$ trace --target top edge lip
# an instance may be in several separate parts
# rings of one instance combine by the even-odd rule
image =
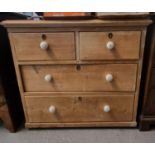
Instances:
[[[7,28],[19,27],[23,28],[32,27],[52,27],[56,26],[61,27],[67,26],[68,27],[74,26],[72,27],[83,26],[90,26],[88,27],[95,26],[147,26],[151,24],[152,22],[152,20],[150,19],[89,19],[85,20],[6,20],[1,22],[1,25]]]

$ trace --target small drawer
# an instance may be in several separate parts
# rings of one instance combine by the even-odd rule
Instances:
[[[72,92],[72,91],[76,92],[80,92],[107,91],[135,91],[137,66],[136,64],[100,64],[96,65],[77,65],[79,66],[73,65],[39,65],[25,66],[21,66],[21,71],[23,82],[25,92]]]
[[[125,59],[128,60],[135,59],[139,59],[140,48],[140,44],[141,32],[139,31],[116,31],[112,32],[81,32],[80,35],[80,59],[83,60],[121,60]]]
[[[74,33],[70,32],[62,33],[57,32],[59,33],[15,33],[11,34],[11,35],[15,49],[16,56],[18,60],[25,61],[25,60],[29,61],[36,60],[55,60],[53,61],[60,60],[75,60],[75,48]]]
[[[26,110],[28,117],[28,121],[31,123],[63,123],[67,122],[71,123],[80,122],[106,122],[104,121],[110,122],[115,121],[130,121],[132,120],[132,116],[133,106],[134,96],[130,95],[125,95],[117,96],[111,95],[109,96],[71,96],[65,97],[59,96],[51,97],[28,97],[30,96],[25,97],[26,105]]]

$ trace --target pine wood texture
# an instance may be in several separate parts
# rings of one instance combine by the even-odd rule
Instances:
[[[136,45],[140,45],[140,38],[141,32],[139,31],[136,32],[132,31],[120,31],[118,32],[109,32],[111,33],[106,32],[81,32],[80,35],[80,56],[81,60],[111,60],[134,59],[139,59],[139,47],[141,47]],[[107,49],[106,44],[109,42],[107,41],[111,41],[114,42],[115,46],[114,49],[111,50]],[[110,33],[112,34],[112,38],[107,37]]]
[[[137,65],[135,64],[115,64],[101,65],[97,64],[99,65],[78,65],[79,66],[74,65],[50,65],[36,66],[38,65],[30,66],[22,66],[21,69],[21,73],[23,81],[24,87],[25,92],[77,92],[104,91],[135,91],[136,83]],[[106,75],[109,74],[109,73],[113,75],[113,81],[109,82],[105,79]],[[44,77],[49,74],[52,76],[52,80],[50,82],[44,81]],[[80,67],[79,69],[76,67]]]
[[[29,122],[34,123],[57,123],[62,122],[60,123],[83,122],[102,122],[103,120],[106,122],[131,121],[132,119],[132,111],[134,96],[129,95],[123,96],[83,96],[61,97],[58,96],[54,97],[29,97],[29,96],[25,98],[28,115]],[[107,103],[110,106],[111,110],[107,113],[102,110]],[[50,105],[55,106],[56,110],[55,113],[51,113],[50,114],[49,109]]]
[[[21,61],[24,60],[34,60],[32,61],[39,60],[75,60],[75,48],[74,37],[74,33],[68,32],[70,33],[16,33],[12,34],[12,38],[14,43],[17,57],[17,59]],[[40,48],[40,44],[42,41],[46,41],[48,44],[48,49],[46,50],[44,50]],[[46,36],[45,37],[45,40],[42,39],[42,35]]]
[[[95,127],[100,128],[105,127],[103,128],[112,127],[116,127],[114,128],[118,127],[121,128],[128,127],[132,127],[132,128],[136,126],[137,124],[137,122],[135,121],[131,121],[126,122],[88,122],[72,123],[27,123],[29,122],[25,123],[26,128],[69,128],[67,127],[76,128],[74,127],[80,128],[78,127],[82,128]]]
[[[141,71],[143,60],[143,53],[145,38],[146,26],[150,24],[151,20],[95,20],[64,20],[66,21],[59,20],[55,21],[6,21],[2,24],[6,26],[9,33],[18,82],[22,98],[26,119],[26,127],[31,128],[40,127],[38,128],[51,127],[107,127],[111,126],[124,127],[128,126],[132,127],[136,126],[136,122],[139,88],[141,77]],[[47,39],[51,47],[53,42],[56,44],[57,48],[53,51],[58,56],[57,59],[50,58],[44,54],[39,54],[40,48],[39,50],[40,34],[47,33]],[[106,42],[113,39],[116,45],[114,52],[110,54],[105,47]],[[34,40],[32,39],[22,42],[22,38],[24,40],[26,35],[30,35],[35,33]],[[105,76],[109,73],[113,75],[113,79],[110,83],[105,80]],[[110,112],[106,113],[103,110],[103,105],[108,104],[111,108]],[[50,106],[54,105],[56,109],[54,114],[48,111]],[[52,76],[52,80],[48,82],[44,80],[47,74]],[[60,34],[63,34],[63,41],[58,43]],[[113,38],[110,39],[106,37],[109,33],[113,33]],[[20,49],[22,60],[19,59],[19,49]],[[29,56],[25,55],[27,51]],[[18,37],[18,44],[16,40]],[[27,47],[29,43],[31,46]],[[25,49],[22,49],[23,45]]]
[[[18,28],[23,28],[26,30],[25,28],[31,28],[29,29],[38,28],[43,28],[45,32],[45,28],[55,28],[60,27],[65,28],[70,27],[68,28],[75,27],[77,28],[82,27],[87,27],[85,28],[94,27],[111,27],[115,26],[122,27],[128,27],[139,26],[139,30],[142,26],[143,28],[152,23],[152,21],[147,19],[143,19],[133,20],[134,19],[126,20],[116,20],[106,19],[108,20],[92,19],[94,20],[90,19],[92,20],[74,20],[74,23],[73,20],[52,20],[46,21],[42,20],[38,21],[28,20],[7,20],[3,22],[2,21],[2,26],[3,25],[8,28],[8,30],[12,31],[13,32],[17,30],[13,28],[17,28],[18,32],[20,32],[20,29]]]

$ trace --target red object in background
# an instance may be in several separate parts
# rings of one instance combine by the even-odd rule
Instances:
[[[90,13],[84,12],[44,12],[43,15],[45,17],[61,17],[68,16],[66,17],[75,16],[86,16],[90,15]]]

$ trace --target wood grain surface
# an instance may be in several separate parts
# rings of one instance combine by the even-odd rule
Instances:
[[[74,33],[65,33],[61,32],[63,33],[16,33],[12,34],[12,38],[14,43],[16,55],[18,60],[34,60],[32,61],[39,60],[74,60],[75,58],[75,52]],[[48,49],[46,50],[44,50],[40,48],[40,44],[42,41],[46,41],[48,44]],[[47,38],[44,40],[42,40],[42,35],[43,35]]]
[[[38,65],[30,66],[22,66],[21,69],[22,78],[24,86],[25,92],[79,92],[84,92],[97,91],[95,92],[104,91],[127,91],[131,92],[131,91],[135,92],[136,83],[137,65],[135,64],[106,64],[104,65],[52,65],[48,65],[36,66]],[[113,78],[112,82],[107,82],[105,78],[107,74],[112,74]],[[48,82],[44,79],[46,75],[51,75],[53,79],[49,82]],[[80,67],[78,70],[78,66]]]
[[[65,122],[73,122],[71,123],[78,122],[101,122],[106,121],[104,122],[119,121],[131,121],[132,119],[132,109],[134,96],[129,95],[123,96],[124,95],[120,96],[86,96],[88,97],[82,96],[62,97],[56,96],[58,97],[29,97],[29,96],[25,98],[29,122],[33,123],[37,123],[37,122],[41,123],[58,122],[64,123]],[[49,109],[50,105],[55,106],[56,109],[55,113],[51,113],[50,114]],[[108,113],[104,112],[103,109],[105,105],[109,105],[111,109]]]
[[[130,60],[135,59],[139,59],[140,45],[141,32],[139,31],[119,31],[115,32],[110,31],[112,32],[81,32],[80,35],[80,56],[81,60],[121,60],[126,59]],[[114,42],[114,48],[111,50],[107,49],[106,44],[110,41]],[[109,38],[109,34],[113,35],[112,36],[112,38]]]

